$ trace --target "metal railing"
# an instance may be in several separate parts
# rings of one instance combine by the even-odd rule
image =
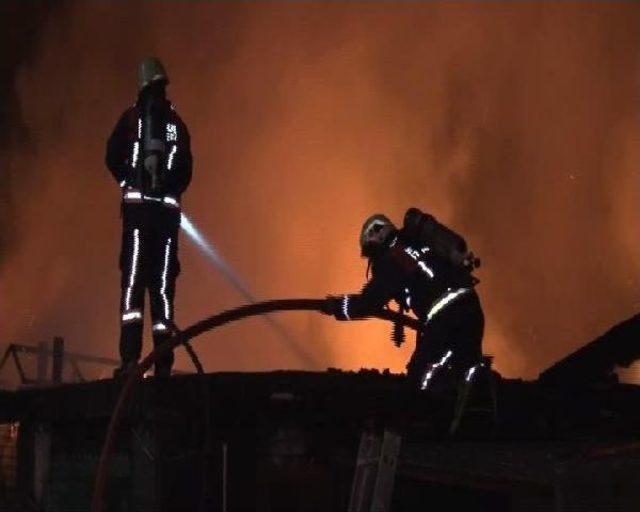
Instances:
[[[120,365],[120,361],[112,358],[82,354],[65,350],[63,337],[54,337],[52,343],[41,342],[36,345],[29,345],[13,343],[8,346],[0,360],[0,374],[11,360],[17,371],[21,387],[44,386],[65,382],[64,378],[65,368],[70,370],[71,378],[65,381],[80,383],[89,381],[81,370],[81,363],[95,364],[110,367],[114,369]],[[36,361],[35,378],[26,371],[23,356],[34,356]],[[185,348],[196,365],[200,364],[192,348],[185,343]],[[185,371],[173,369],[172,373],[177,375],[189,373]],[[7,382],[0,379],[0,388],[7,387]]]
[[[13,361],[19,377],[21,386],[34,386],[59,383],[63,382],[63,377],[65,366],[69,368],[73,377],[72,382],[83,382],[87,380],[81,370],[80,363],[90,363],[110,366],[115,368],[120,364],[118,360],[106,357],[94,356],[65,351],[64,346],[64,338],[55,336],[50,348],[49,342],[41,342],[37,346],[11,343],[0,360],[0,373],[9,361]],[[28,375],[22,360],[23,356],[36,356],[36,373],[35,377]],[[49,372],[49,365],[51,361],[51,372]]]

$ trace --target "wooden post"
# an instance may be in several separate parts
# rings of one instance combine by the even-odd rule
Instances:
[[[225,441],[222,445],[222,502],[221,504],[222,508],[222,512],[228,512],[227,505],[227,492],[228,478],[227,474],[228,470],[228,445]]]
[[[38,342],[37,364],[36,383],[41,386],[46,384],[48,380],[48,367],[47,346],[47,342]]]
[[[43,423],[37,423],[34,432],[34,441],[33,492],[36,503],[44,510],[46,509],[46,502],[50,473],[51,451],[51,429],[49,424]]]
[[[52,379],[53,383],[61,383],[63,378],[64,356],[64,339],[61,337],[54,337],[53,342],[52,372]]]

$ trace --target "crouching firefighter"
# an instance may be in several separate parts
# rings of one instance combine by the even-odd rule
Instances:
[[[412,385],[424,390],[443,380],[451,384],[471,375],[482,363],[481,345],[484,327],[484,318],[478,295],[474,288],[478,281],[471,274],[479,262],[467,248],[464,239],[432,217],[413,207],[406,212],[402,228],[398,230],[387,217],[381,214],[372,215],[364,223],[360,237],[361,254],[369,260],[371,276],[360,293],[328,298],[327,311],[340,320],[362,319],[385,307],[390,300],[397,302],[402,311],[412,311],[424,327],[418,334],[415,350],[407,366],[407,376]],[[394,338],[397,343],[402,343],[403,337],[396,332]]]
[[[119,347],[122,365],[115,375],[134,368],[141,355],[145,290],[149,289],[154,347],[167,340],[173,330],[175,282],[180,270],[178,258],[178,235],[181,214],[180,197],[191,181],[192,161],[189,132],[166,96],[165,89],[169,81],[162,63],[154,57],[141,62],[139,73],[139,89],[136,103],[122,114],[107,143],[106,164],[121,188],[123,232],[120,260],[121,278],[121,331]],[[169,353],[155,363],[155,376],[169,376],[173,363],[173,354]]]

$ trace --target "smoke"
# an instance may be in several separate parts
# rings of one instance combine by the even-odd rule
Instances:
[[[186,207],[259,298],[315,296],[358,289],[364,280],[365,263],[358,258],[357,235],[363,218],[379,210],[399,221],[408,205],[421,207],[462,233],[483,261],[479,289],[487,317],[486,350],[495,354],[497,368],[510,375],[534,376],[539,370],[638,309],[639,271],[637,189],[640,154],[638,127],[640,40],[640,6],[634,3],[461,3],[218,3],[67,4],[40,32],[33,59],[21,62],[13,81],[19,96],[19,115],[33,145],[28,149],[11,141],[10,200],[19,206],[9,222],[17,234],[4,252],[0,270],[1,301],[0,320],[6,339],[30,341],[62,333],[74,350],[115,355],[118,329],[119,242],[118,189],[102,166],[105,140],[120,113],[134,100],[137,62],[152,54],[163,58],[171,78],[169,94],[191,130],[195,163],[193,184],[183,199]],[[314,357],[328,366],[403,369],[413,343],[397,351],[389,339],[388,325],[371,322],[346,324],[302,313],[280,317],[295,339],[304,340]],[[300,358],[258,319],[205,335],[196,345],[208,370],[301,367]],[[181,248],[183,275],[179,278],[176,308],[180,326],[245,300],[188,245]],[[17,174],[33,177],[27,181],[13,180]]]
[[[231,285],[244,299],[250,303],[256,303],[257,300],[237,273],[222,256],[215,247],[200,231],[184,212],[182,211],[180,225],[181,229],[198,248],[202,254],[213,264],[215,269],[221,273]],[[271,315],[264,315],[263,317],[267,322],[278,334],[281,340],[287,347],[287,349],[295,353],[302,363],[307,367],[314,368],[317,364],[298,341],[292,339],[285,329]]]
[[[16,206],[12,200],[11,190],[30,178],[12,168],[14,162],[13,153],[29,148],[31,142],[28,129],[24,124],[21,113],[20,103],[14,82],[14,76],[17,69],[30,59],[39,42],[39,38],[32,35],[38,33],[47,18],[54,10],[53,4],[40,4],[36,6],[26,6],[22,3],[3,3],[0,7],[0,45],[6,49],[0,62],[0,132],[0,158],[6,171],[2,173],[0,184],[0,265],[2,265],[6,247],[15,241],[17,227],[10,221],[14,216]],[[13,22],[17,16],[25,20],[20,25]]]

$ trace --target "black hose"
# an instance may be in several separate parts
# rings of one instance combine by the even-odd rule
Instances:
[[[196,352],[188,341],[183,342],[184,347],[192,362],[198,374],[204,374],[204,370]]]
[[[250,304],[246,305],[211,316],[179,332],[164,343],[156,348],[140,362],[136,368],[128,374],[120,393],[111,417],[97,470],[92,501],[92,512],[103,512],[108,465],[115,440],[115,436],[124,407],[136,383],[141,380],[144,374],[161,356],[183,344],[189,353],[187,342],[205,332],[230,322],[236,321],[247,317],[279,311],[317,311],[322,312],[326,304],[326,299],[282,299]],[[416,320],[401,314],[386,310],[382,310],[371,317],[394,322],[416,330],[420,329],[420,323]]]

